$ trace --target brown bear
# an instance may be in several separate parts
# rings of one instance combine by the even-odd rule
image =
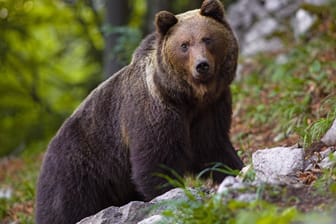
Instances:
[[[69,224],[74,223],[109,206],[121,206],[133,200],[149,200],[171,188],[167,184],[167,180],[157,174],[163,174],[173,177],[171,170],[176,171],[179,175],[196,174],[216,163],[222,163],[233,169],[241,169],[243,164],[230,142],[229,133],[232,114],[230,84],[234,78],[237,64],[238,46],[232,30],[224,17],[224,6],[217,0],[205,0],[200,9],[186,12],[178,15],[165,11],[157,13],[155,22],[156,31],[144,39],[134,54],[131,63],[112,76],[93,91],[72,115],[67,119],[49,145],[43,163],[37,187],[36,220],[37,224]],[[214,172],[210,176],[217,184],[227,175],[221,172]]]

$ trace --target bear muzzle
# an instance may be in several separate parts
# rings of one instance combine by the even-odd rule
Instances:
[[[210,67],[207,61],[204,61],[200,62],[200,63],[196,65],[196,71],[199,73],[203,74],[208,72],[209,71],[209,67]]]
[[[206,60],[201,60],[196,63],[194,71],[192,74],[193,77],[196,81],[204,83],[209,81],[213,76],[211,71],[211,67],[208,61]]]

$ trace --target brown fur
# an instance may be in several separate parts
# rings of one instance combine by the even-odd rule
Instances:
[[[234,169],[241,169],[242,163],[232,146],[229,137],[229,131],[231,123],[231,96],[229,85],[233,80],[236,68],[238,47],[232,32],[225,20],[219,16],[224,14],[222,4],[216,0],[206,0],[201,9],[174,16],[167,12],[160,12],[156,18],[157,31],[146,38],[135,52],[131,63],[95,89],[69,118],[64,123],[49,145],[44,159],[38,184],[36,207],[36,220],[38,224],[74,223],[111,205],[120,206],[132,200],[149,200],[171,188],[166,185],[166,180],[155,174],[172,174],[161,165],[172,169],[182,176],[189,173],[196,174],[208,167],[214,162],[220,162]],[[213,180],[218,183],[227,175],[216,171],[212,176]],[[189,43],[188,51],[181,53],[181,45],[184,41]],[[200,61],[206,61],[206,69],[198,67]]]

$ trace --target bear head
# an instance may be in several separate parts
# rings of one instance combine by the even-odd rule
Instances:
[[[190,98],[193,97],[199,103],[203,104],[210,101],[216,100],[224,91],[234,79],[237,64],[238,52],[238,44],[232,31],[224,16],[224,8],[221,2],[217,0],[205,0],[200,9],[195,10],[176,15],[166,11],[159,12],[156,16],[155,22],[158,44],[157,58],[159,59],[158,65],[165,74],[169,74],[169,86],[173,83]]]

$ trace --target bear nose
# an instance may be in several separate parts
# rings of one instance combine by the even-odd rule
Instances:
[[[199,63],[198,63],[196,67],[197,72],[202,73],[207,73],[209,70],[209,66],[208,62],[204,61],[203,61]]]

